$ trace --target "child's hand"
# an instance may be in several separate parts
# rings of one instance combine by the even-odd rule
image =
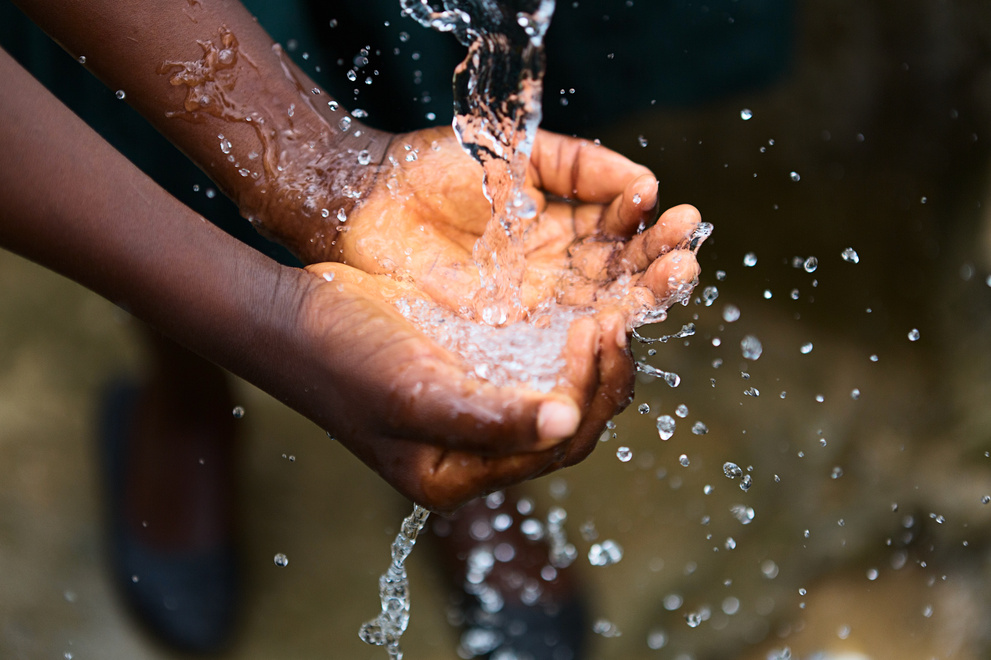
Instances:
[[[647,170],[608,150],[577,140],[542,133],[534,151],[528,193],[537,200],[540,214],[528,235],[522,306],[529,311],[551,298],[562,315],[570,309],[586,310],[570,319],[554,387],[545,395],[523,386],[496,387],[479,379],[462,357],[440,346],[397,310],[397,301],[438,306],[456,312],[469,302],[480,284],[470,252],[491,213],[480,188],[481,169],[462,152],[449,131],[425,131],[395,139],[390,150],[399,166],[384,165],[375,184],[343,224],[331,256],[346,263],[318,263],[307,268],[318,278],[301,307],[308,334],[326,340],[328,360],[336,346],[350,345],[352,349],[335,357],[340,374],[340,403],[351,422],[337,437],[402,493],[431,508],[450,509],[478,495],[578,462],[593,449],[606,422],[631,401],[634,370],[626,333],[643,312],[665,307],[672,297],[687,294],[697,275],[698,212],[686,206],[668,210],[652,228],[637,232],[654,214],[657,183]],[[549,201],[544,194],[576,198],[579,202]],[[417,160],[401,159],[416,148]]]

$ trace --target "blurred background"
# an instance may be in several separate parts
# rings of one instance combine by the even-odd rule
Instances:
[[[716,229],[699,254],[703,270],[694,300],[643,333],[656,338],[694,322],[697,332],[689,338],[635,347],[640,360],[681,377],[678,388],[642,376],[633,402],[586,463],[524,487],[541,512],[562,507],[582,580],[591,593],[593,658],[749,659],[794,658],[985,658],[991,656],[991,386],[991,11],[983,0],[826,0],[560,1],[548,37],[544,127],[595,139],[651,167],[660,179],[662,204],[693,203]],[[142,357],[131,320],[107,302],[7,252],[0,257],[0,658],[178,658],[142,634],[117,599],[106,571],[94,428],[100,387],[116,375],[141,371]],[[228,658],[384,658],[356,638],[359,625],[378,611],[377,580],[408,504],[317,428],[244,382],[236,385],[244,444],[240,459],[240,517],[246,578],[240,632]],[[398,3],[338,3],[290,8],[261,21],[304,68],[349,107],[365,109],[370,124],[397,131],[450,122],[450,73],[463,52],[449,35],[433,34],[399,15]],[[412,620],[403,644],[407,658],[455,658],[457,632],[446,623],[446,598],[428,549],[411,554]],[[130,156],[148,170],[170,170],[161,144],[119,102],[76,63],[65,56],[51,65],[67,100],[94,99],[113,143],[140,145]],[[201,172],[173,173],[169,189],[212,219],[232,215]],[[3,44],[46,48],[4,4]],[[586,554],[607,539],[623,548],[617,564],[593,567]],[[677,429],[665,442],[656,430],[659,415],[674,417]],[[747,491],[723,471],[731,461],[753,482]]]

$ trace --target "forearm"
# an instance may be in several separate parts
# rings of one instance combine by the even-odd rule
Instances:
[[[360,153],[367,150],[369,162],[377,163],[386,144],[381,134],[363,126],[336,104],[294,65],[239,2],[220,0],[163,3],[110,0],[67,1],[15,0],[27,14],[112,89],[122,91],[125,99],[198,164],[263,232],[286,245],[306,261],[323,260],[331,253],[340,211],[347,215],[356,201],[347,190],[363,190],[371,168],[358,167]]]
[[[288,391],[292,362],[301,351],[291,323],[293,304],[298,301],[310,277],[304,272],[280,266],[230,237],[168,195],[97,136],[0,50],[0,77],[6,86],[0,105],[0,245],[59,272],[115,302],[197,352],[276,393]]]

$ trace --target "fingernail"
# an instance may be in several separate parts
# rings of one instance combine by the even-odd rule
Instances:
[[[556,443],[573,435],[577,431],[580,420],[579,410],[573,405],[558,401],[547,401],[540,406],[537,419],[537,429],[539,437],[542,441]]]

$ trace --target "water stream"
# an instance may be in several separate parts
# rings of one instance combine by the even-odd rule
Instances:
[[[454,129],[464,150],[481,164],[484,171],[483,190],[492,207],[493,215],[482,237],[475,244],[472,257],[479,269],[481,286],[474,302],[475,318],[489,325],[501,326],[521,320],[524,313],[520,292],[525,263],[523,241],[524,232],[537,215],[536,204],[523,190],[527,166],[541,115],[542,80],[544,71],[543,40],[554,9],[554,0],[444,0],[442,9],[436,9],[426,0],[400,0],[405,13],[431,29],[453,33],[469,52],[454,72]]]
[[[408,626],[410,611],[409,583],[404,563],[413,548],[419,533],[423,528],[429,515],[429,510],[415,504],[412,513],[404,519],[400,530],[393,542],[391,550],[391,561],[387,569],[379,578],[379,592],[381,604],[381,612],[377,617],[364,623],[359,632],[361,640],[371,645],[385,646],[391,660],[401,660],[403,655],[398,642]]]
[[[536,204],[523,190],[527,166],[541,115],[543,64],[543,39],[554,9],[554,0],[444,0],[441,10],[434,7],[426,0],[400,0],[404,12],[429,28],[453,33],[469,52],[454,72],[455,115],[454,128],[462,148],[484,167],[483,190],[492,207],[492,216],[472,253],[479,271],[481,287],[474,301],[474,319],[490,326],[512,325],[517,341],[528,334],[522,322],[524,311],[520,295],[525,263],[523,237],[527,227],[537,216]],[[382,610],[378,617],[365,623],[358,634],[367,643],[386,647],[392,660],[402,659],[399,641],[408,624],[410,604],[405,561],[430,512],[416,504],[412,514],[405,519],[392,547],[392,562],[378,583]],[[498,356],[486,355],[487,359],[471,361],[487,371],[476,375],[497,383],[504,379],[498,375],[507,371],[509,381],[523,382],[537,389],[548,389],[554,382]],[[473,322],[441,324],[447,333],[460,326],[460,334],[472,334]],[[557,372],[557,359],[552,359],[547,373]],[[486,346],[486,341],[466,342],[470,346]]]

